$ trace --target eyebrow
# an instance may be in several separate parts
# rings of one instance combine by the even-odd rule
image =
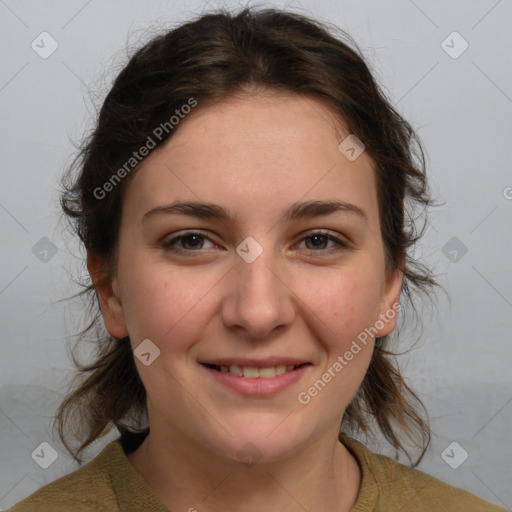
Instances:
[[[358,217],[368,223],[368,215],[357,205],[338,200],[313,200],[304,202],[297,202],[291,205],[281,216],[280,222],[312,218],[328,215],[340,212],[352,214]],[[142,222],[152,217],[164,214],[169,215],[186,215],[201,218],[206,218],[219,220],[229,224],[236,222],[237,217],[228,209],[212,203],[193,201],[176,201],[170,204],[158,206],[148,211],[143,215]]]

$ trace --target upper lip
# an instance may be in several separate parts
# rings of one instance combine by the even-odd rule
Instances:
[[[231,358],[217,358],[200,361],[201,364],[208,364],[220,366],[229,366],[236,365],[244,367],[267,368],[282,365],[292,365],[297,366],[310,363],[305,360],[287,357],[271,357],[263,359],[251,358],[233,357]]]

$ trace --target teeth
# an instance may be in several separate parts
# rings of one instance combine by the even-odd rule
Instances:
[[[287,369],[286,365],[277,365],[275,369],[275,374],[278,375],[284,374],[287,370]]]
[[[242,368],[240,366],[236,365],[231,365],[229,368],[230,373],[234,374],[238,376],[243,376]]]
[[[258,378],[259,376],[259,372],[258,368],[250,367],[244,367],[242,368],[243,376],[246,378]]]
[[[294,369],[295,365],[278,365],[274,367],[259,368],[253,367],[242,367],[238,365],[233,365],[229,366],[221,365],[219,370],[224,373],[230,372],[229,373],[246,378],[272,378],[283,374]]]
[[[268,368],[263,368],[259,369],[259,376],[262,378],[272,378],[276,376],[276,368],[272,367]],[[244,375],[245,377],[245,373],[244,371]]]

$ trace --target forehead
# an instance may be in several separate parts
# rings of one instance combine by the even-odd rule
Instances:
[[[313,97],[289,94],[256,92],[238,95],[216,103],[200,104],[180,121],[176,131],[167,141],[144,160],[128,185],[124,201],[140,218],[149,208],[162,204],[167,204],[178,198],[182,200],[200,200],[225,205],[242,217],[254,215],[271,219],[287,205],[302,200],[325,200],[335,198],[364,205],[370,217],[377,211],[373,160],[364,152],[354,161],[348,160],[337,147],[349,134],[347,127],[326,103]]]

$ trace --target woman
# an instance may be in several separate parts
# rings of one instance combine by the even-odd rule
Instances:
[[[219,510],[274,511],[499,511],[499,507],[371,451],[345,433],[352,431],[371,432],[372,421],[396,449],[408,453],[406,438],[418,445],[422,457],[431,434],[418,409],[420,402],[403,380],[386,348],[397,321],[399,299],[412,300],[411,285],[426,292],[437,284],[426,269],[407,254],[418,237],[406,207],[430,205],[423,154],[415,133],[385,99],[359,53],[314,20],[282,11],[246,9],[236,15],[223,12],[201,17],[149,42],[135,54],[117,78],[102,107],[96,128],[77,161],[79,173],[62,195],[62,205],[85,247],[92,284],[84,291],[96,295],[108,337],[100,342],[96,362],[81,369],[83,376],[57,412],[61,439],[78,461],[80,452],[115,426],[123,434],[83,468],[44,487],[11,509],[15,512],[33,510],[214,511]],[[77,425],[78,450],[66,443],[70,423]]]

